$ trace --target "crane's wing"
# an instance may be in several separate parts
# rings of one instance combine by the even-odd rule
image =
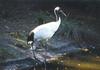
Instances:
[[[49,22],[51,23],[41,25],[35,28],[33,31],[35,35],[34,36],[35,39],[48,39],[52,37],[57,29],[55,29],[54,22]]]

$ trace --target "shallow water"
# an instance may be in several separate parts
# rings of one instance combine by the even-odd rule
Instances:
[[[39,62],[42,61],[46,57],[47,61],[48,60],[46,64],[47,64],[46,69],[49,70],[99,70],[100,68],[100,57],[99,48],[94,46],[87,47],[86,45],[85,45],[81,47],[74,41],[70,41],[62,39],[62,37],[58,39],[56,39],[56,37],[51,40],[50,41],[47,46],[49,47],[47,51],[47,54],[45,55],[44,48],[43,48],[39,50],[40,49],[37,49],[36,54],[37,57],[40,61],[34,62],[35,60],[31,58],[29,57],[31,57],[29,48],[24,49],[16,46],[19,46],[13,43],[15,43],[15,39],[17,39],[9,35],[9,33],[4,33],[3,36],[8,36],[4,38],[3,39],[2,34],[0,39],[2,43],[0,44],[2,45],[1,48],[3,48],[2,52],[2,56],[0,57],[7,56],[3,58],[2,57],[0,64],[1,62],[0,66],[2,69],[3,70],[11,70],[9,69],[14,70],[15,68],[15,70],[19,69],[20,70],[26,69],[27,70],[32,70],[34,69],[39,70],[43,70],[45,69],[45,65],[44,62]],[[18,41],[20,40],[16,40],[17,44],[19,43]],[[6,42],[7,42],[6,44],[2,44]],[[8,54],[4,55],[6,54],[4,53],[10,53]],[[23,43],[20,44],[23,45]],[[20,41],[21,43],[21,40]]]

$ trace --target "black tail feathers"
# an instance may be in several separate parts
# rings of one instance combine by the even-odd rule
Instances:
[[[31,46],[34,42],[34,32],[31,33],[30,32],[27,38],[27,44],[31,44]]]

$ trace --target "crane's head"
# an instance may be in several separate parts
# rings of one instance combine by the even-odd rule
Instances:
[[[57,6],[54,10],[57,11],[61,10],[59,9],[61,8]]]
[[[62,9],[58,6],[53,10],[56,11],[61,12],[64,16],[68,16],[62,11],[64,10],[60,10]]]
[[[56,11],[61,12],[64,16],[68,16],[62,11],[64,10],[60,10],[62,9],[58,6],[53,10]]]

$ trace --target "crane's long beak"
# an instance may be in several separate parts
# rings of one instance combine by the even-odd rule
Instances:
[[[61,10],[60,11],[64,16],[68,16]]]

